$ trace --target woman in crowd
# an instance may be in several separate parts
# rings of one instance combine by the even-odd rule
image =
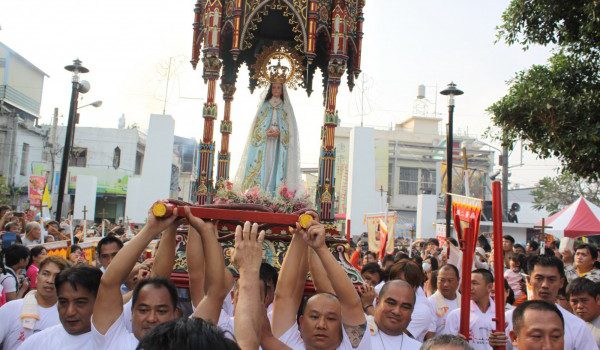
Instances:
[[[20,279],[19,276],[28,265],[30,258],[30,252],[28,248],[19,244],[15,244],[6,249],[0,256],[0,268],[2,273],[0,276],[0,284],[3,288],[2,295],[0,299],[0,306],[9,301],[15,300],[23,297],[29,289],[29,282],[25,279]],[[1,263],[3,259],[5,263]]]
[[[42,246],[36,246],[31,248],[30,252],[31,256],[31,260],[26,272],[26,276],[30,282],[30,289],[36,289],[37,285],[36,281],[39,270],[39,264],[47,255],[46,249]]]

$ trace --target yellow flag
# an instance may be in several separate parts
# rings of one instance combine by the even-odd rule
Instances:
[[[51,209],[52,203],[51,197],[49,192],[47,184],[46,184],[43,195],[42,200],[42,206],[46,206],[49,209]]]

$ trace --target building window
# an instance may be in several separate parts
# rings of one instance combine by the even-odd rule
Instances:
[[[400,167],[399,174],[400,174],[399,187],[399,194],[404,195],[413,195],[415,196],[422,193],[427,194],[436,194],[436,170],[414,168]]]
[[[20,175],[25,176],[27,175],[27,166],[29,163],[29,148],[30,150],[29,144],[25,143],[23,143],[22,148],[21,160],[20,167]]]
[[[69,166],[78,167],[86,167],[87,161],[87,148],[77,147],[73,147],[71,153],[69,161]]]
[[[399,194],[404,195],[417,195],[419,186],[418,182],[419,182],[419,168],[412,168],[400,167],[399,176],[400,174],[400,179]]]
[[[428,169],[420,169],[421,174],[420,179],[421,180],[420,187],[421,193],[426,194],[436,194],[436,171]]]
[[[113,167],[116,169],[118,169],[120,165],[121,155],[121,151],[119,147],[118,146],[114,149],[113,156]]]
[[[138,152],[136,153],[135,166],[134,173],[135,175],[139,175],[141,174],[144,156],[142,153]]]

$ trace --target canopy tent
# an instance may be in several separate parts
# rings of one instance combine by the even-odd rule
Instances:
[[[564,237],[574,238],[591,235],[600,235],[600,207],[599,207],[582,197],[557,213],[551,216],[545,221],[545,225],[549,227],[545,232],[552,234],[557,238]],[[541,222],[537,224],[541,225]]]

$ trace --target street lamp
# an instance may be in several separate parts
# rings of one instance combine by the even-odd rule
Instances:
[[[92,106],[96,108],[100,107],[104,101],[98,100],[91,103],[81,106],[77,107],[78,110],[85,107],[90,106]]]
[[[65,69],[73,73],[72,80],[72,89],[69,114],[61,164],[61,170],[59,180],[58,198],[57,199],[56,221],[60,222],[62,214],[62,208],[68,168],[69,158],[72,141],[72,136],[74,132],[75,119],[76,115],[79,93],[85,94],[90,90],[90,86],[89,82],[83,80],[79,81],[79,74],[87,73],[90,70],[80,64],[82,63],[79,59],[75,59],[71,65],[65,66]]]
[[[446,88],[439,93],[448,97],[448,106],[449,118],[447,132],[447,155],[446,178],[447,176],[446,193],[446,237],[451,238],[451,201],[452,183],[453,139],[453,116],[455,104],[454,96],[463,95],[463,91],[459,90],[452,81]]]

